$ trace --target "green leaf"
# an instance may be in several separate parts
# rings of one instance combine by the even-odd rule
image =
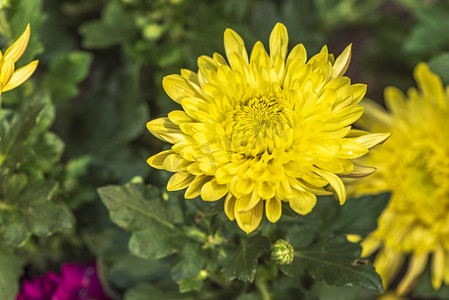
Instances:
[[[8,300],[12,300],[16,299],[17,294],[19,287],[19,278],[21,274],[22,270],[19,258],[11,253],[10,249],[4,247],[0,247],[0,299]]]
[[[105,274],[108,282],[121,289],[125,289],[137,284],[145,282],[153,282],[165,279],[169,279],[169,263],[163,260],[151,260],[139,258],[130,254],[118,256],[116,258],[111,266],[105,268]]]
[[[355,285],[367,288],[377,292],[382,292],[382,282],[380,277],[375,271],[374,267],[370,264],[364,261],[359,263],[358,258],[360,257],[361,249],[359,245],[348,242],[344,236],[333,236],[323,238],[317,243],[306,249],[298,250],[298,245],[293,244],[295,250],[295,258],[291,264],[279,267],[285,274],[295,277],[302,277],[306,272],[316,280],[323,281],[331,285],[342,286],[348,286]]]
[[[340,206],[338,202],[332,197],[321,197],[313,211],[307,217],[312,218],[316,218],[320,221],[318,226],[320,233],[331,234],[339,233],[348,234],[358,234],[364,236],[374,230],[377,226],[377,219],[387,204],[390,196],[387,192],[383,194],[365,196],[357,198],[348,199],[344,205]],[[312,225],[310,219],[307,224]],[[363,212],[363,217],[360,217],[361,212]]]
[[[62,54],[54,57],[49,66],[49,71],[44,79],[44,84],[49,88],[54,99],[59,100],[63,100],[72,98],[78,95],[78,85],[88,74],[92,61],[92,54],[88,52],[78,51],[73,51],[67,54]]]
[[[159,259],[179,251],[182,247],[185,241],[185,239],[182,232],[173,229],[156,222],[154,224],[146,229],[140,231],[134,232],[129,242],[129,249],[134,255],[145,258]]]
[[[8,9],[9,20],[9,24],[11,28],[11,35],[7,34],[7,36],[11,45],[24,31],[29,22],[31,29],[30,41],[25,52],[18,62],[20,67],[21,66],[28,63],[37,55],[43,52],[44,48],[39,38],[39,34],[38,34],[40,26],[47,16],[42,12],[43,0],[15,0],[9,11]]]
[[[196,277],[188,277],[183,279],[178,282],[179,286],[179,291],[182,293],[188,292],[193,290],[198,291],[200,291],[203,285],[203,280]]]
[[[111,219],[118,225],[126,230],[134,232],[129,243],[129,247],[132,253],[141,257],[162,258],[179,250],[183,244],[183,232],[179,229],[171,222],[172,218],[166,206],[162,203],[159,190],[153,186],[144,186],[139,183],[129,183],[124,186],[108,186],[97,189],[103,202],[110,212]]]
[[[169,227],[174,225],[166,221],[168,217],[164,207],[160,204],[160,195],[158,189],[153,186],[144,186],[140,183],[135,183],[131,182],[123,186],[110,186],[100,187],[98,191],[100,198],[108,209],[112,220],[119,226],[129,231],[136,231],[150,227],[155,222],[159,222]],[[145,192],[148,197],[143,197]]]
[[[359,198],[348,199],[345,204],[340,207],[340,213],[337,219],[333,221],[329,224],[333,231],[348,234],[356,234],[365,236],[374,230],[377,226],[377,222],[378,218],[387,204],[390,198],[390,194],[384,192],[384,194],[364,196]],[[363,216],[361,216],[361,212],[363,212]]]
[[[72,217],[70,212],[65,206],[49,201],[56,189],[57,183],[50,181],[42,181],[30,184],[26,184],[26,177],[19,175],[14,175],[7,179],[3,189],[2,202],[0,202],[0,222],[3,227],[3,235],[7,244],[18,246],[22,246],[31,234],[42,236],[46,236],[63,229],[67,229],[72,227]]]
[[[449,44],[449,38],[447,35],[449,28],[449,15],[447,3],[443,3],[438,5],[430,6],[428,8],[416,11],[418,22],[413,28],[410,35],[406,40],[404,44],[405,50],[411,53],[436,53]]]
[[[228,248],[226,252],[226,257],[222,263],[222,273],[226,280],[232,280],[236,278],[243,281],[253,282],[256,271],[258,258],[265,253],[270,252],[270,244],[268,239],[262,235],[250,238],[241,240],[241,245]]]
[[[127,232],[115,226],[110,226],[99,230],[97,229],[85,230],[82,234],[83,239],[90,252],[94,254],[96,258],[110,258],[124,254],[128,252],[127,243],[129,239],[130,234]]]
[[[0,128],[0,135],[2,139],[0,142],[0,149],[1,157],[0,164],[7,156],[15,144],[19,145],[23,144],[30,132],[34,127],[37,121],[38,117],[40,113],[44,108],[45,104],[41,103],[29,103],[20,113],[16,114],[9,128],[2,126]]]
[[[429,67],[431,71],[436,73],[442,77],[443,81],[447,84],[449,84],[449,52],[445,52],[431,59],[428,63]]]
[[[86,23],[81,26],[79,31],[83,37],[83,46],[87,48],[96,49],[100,49],[124,43],[124,42],[128,41],[136,35],[137,29],[132,15],[125,13],[123,5],[120,1],[110,1],[105,9],[101,20],[97,20]]]
[[[429,265],[428,265],[425,271],[419,278],[417,283],[412,292],[412,295],[418,298],[429,299],[449,299],[449,286],[443,284],[439,290],[435,291],[432,286],[431,281],[431,269]]]
[[[150,294],[152,299],[176,300],[188,299],[192,299],[192,295],[184,295],[174,292],[169,289],[165,292],[161,290],[153,285],[148,283],[145,283],[137,285],[128,291],[126,291],[124,299],[127,300],[148,300]]]
[[[204,278],[200,278],[200,273],[205,267],[206,263],[208,259],[207,250],[201,248],[201,245],[196,243],[187,243],[182,249],[179,256],[179,260],[176,265],[172,268],[171,273],[173,278],[179,285],[179,289],[181,293],[186,292],[192,290],[200,290],[203,284]]]
[[[374,293],[370,292],[369,290],[358,287],[341,287],[328,285],[322,282],[314,282],[313,286],[311,290],[312,293],[318,296],[319,300],[369,300],[373,299]]]

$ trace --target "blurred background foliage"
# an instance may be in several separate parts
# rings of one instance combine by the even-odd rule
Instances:
[[[402,89],[413,85],[412,70],[419,61],[426,61],[449,84],[449,2],[434,0],[285,0],[279,1],[225,0],[0,0],[0,48],[5,49],[31,23],[31,43],[18,65],[24,64],[37,57],[40,61],[37,72],[22,86],[1,96],[0,146],[0,299],[14,299],[20,278],[30,278],[51,269],[57,270],[61,261],[82,261],[98,259],[109,291],[119,299],[184,299],[267,299],[267,292],[274,299],[287,299],[294,296],[303,299],[370,299],[375,295],[365,289],[343,287],[347,282],[325,277],[318,266],[303,262],[310,270],[278,269],[269,262],[269,246],[278,237],[289,237],[293,244],[309,250],[327,240],[326,249],[340,249],[342,253],[326,252],[324,258],[351,262],[360,255],[360,248],[340,239],[347,233],[366,234],[375,227],[376,219],[386,201],[384,195],[364,210],[365,215],[360,220],[361,205],[348,200],[347,208],[339,208],[334,201],[323,200],[309,217],[284,216],[278,226],[263,222],[263,235],[247,238],[222,213],[222,202],[216,205],[195,200],[185,201],[179,193],[167,193],[164,188],[170,173],[151,169],[144,160],[166,146],[145,130],[145,122],[178,107],[164,92],[161,85],[163,76],[179,72],[181,68],[196,70],[196,58],[223,51],[223,31],[230,26],[243,37],[249,49],[258,39],[267,45],[269,34],[276,21],[287,25],[291,45],[303,43],[311,57],[326,43],[331,53],[338,54],[349,44],[353,43],[353,58],[347,75],[354,81],[368,84],[367,96],[381,103],[384,86],[393,84]],[[449,297],[449,287],[433,293],[428,278],[424,276],[411,298]],[[249,266],[239,270],[243,238],[251,254]],[[374,280],[355,284],[380,291]],[[148,215],[165,216],[169,225],[163,224]],[[161,233],[176,238],[154,242]],[[236,277],[244,282],[226,281]],[[371,268],[365,272],[374,276]],[[314,282],[316,278],[328,283]],[[362,204],[372,203],[366,198]],[[252,283],[257,268],[256,282]]]

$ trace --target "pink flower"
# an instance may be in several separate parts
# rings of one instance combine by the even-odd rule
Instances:
[[[35,278],[31,280],[27,280],[23,282],[21,291],[15,300],[89,300],[93,299],[98,300],[113,300],[105,294],[97,273],[97,268],[95,263],[92,264],[63,264],[61,268],[61,274],[57,274],[53,272],[49,272],[43,276]]]

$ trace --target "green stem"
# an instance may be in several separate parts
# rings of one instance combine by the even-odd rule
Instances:
[[[228,289],[231,287],[231,283],[230,282],[226,282],[224,278],[222,276],[214,274],[215,273],[209,273],[208,271],[208,278],[213,282],[223,288]]]
[[[262,297],[262,300],[271,300],[271,297],[267,287],[265,283],[261,281],[256,279],[255,284],[260,293]]]

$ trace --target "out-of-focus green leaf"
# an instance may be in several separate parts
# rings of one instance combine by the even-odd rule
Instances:
[[[447,3],[443,3],[428,7],[429,8],[416,11],[416,15],[418,19],[418,23],[413,28],[410,35],[404,44],[404,49],[411,53],[417,53],[432,54],[443,48],[449,44],[449,38],[447,34],[449,27],[449,11]]]
[[[133,255],[125,254],[126,255],[117,256],[113,263],[109,266],[105,268],[105,275],[109,282],[110,282],[115,286],[121,289],[126,289],[134,285],[141,283],[162,280],[168,278],[169,270],[169,263],[163,260],[151,260],[139,258]]]
[[[179,286],[179,290],[182,294],[183,293],[191,291],[200,291],[203,286],[203,280],[199,279],[196,277],[188,277],[183,279],[178,282]]]
[[[323,281],[331,285],[341,286],[354,285],[361,286],[377,292],[382,292],[382,282],[380,277],[375,271],[374,267],[366,261],[359,261],[361,250],[360,246],[350,242],[343,236],[330,236],[322,239],[317,243],[306,249],[297,250],[301,246],[293,244],[295,251],[295,256],[293,261],[290,265],[281,266],[281,270],[287,275],[295,277],[300,277],[307,273],[316,280]]]
[[[430,69],[434,72],[441,76],[443,80],[446,84],[449,84],[449,53],[445,52],[431,59],[428,63]]]
[[[96,20],[83,24],[80,28],[80,33],[84,38],[83,43],[84,47],[89,48],[98,49],[105,48],[127,42],[135,36],[137,32],[137,28],[133,17],[124,11],[124,7],[121,1],[110,1],[105,10],[101,20]]]
[[[122,255],[125,253],[128,253],[127,243],[131,234],[119,228],[111,226],[100,230],[87,230],[83,232],[82,236],[87,246],[92,253],[98,258],[111,258]]]
[[[150,294],[152,299],[178,300],[187,299],[192,299],[192,295],[184,295],[175,293],[171,290],[163,291],[151,284],[147,283],[137,285],[129,290],[125,294],[125,300],[148,300]]]
[[[48,73],[44,80],[44,84],[49,88],[54,99],[61,100],[72,98],[78,95],[78,84],[87,76],[92,60],[92,56],[89,52],[79,51],[73,51],[67,54],[61,54],[53,58],[50,64]]]
[[[14,4],[8,9],[9,15],[9,24],[11,32],[6,35],[10,44],[22,34],[29,23],[31,27],[31,31],[30,40],[26,50],[18,62],[19,66],[25,65],[33,60],[35,56],[43,52],[44,49],[42,44],[39,39],[38,31],[42,22],[46,19],[46,15],[42,12],[43,0],[14,0]]]
[[[22,271],[19,258],[12,254],[10,249],[1,246],[0,249],[0,299],[8,300],[12,300],[16,299],[17,294],[19,286],[18,281]]]
[[[311,290],[313,294],[317,295],[320,300],[369,300],[373,299],[373,293],[366,289],[350,286],[341,287],[328,285],[323,282],[315,282]]]
[[[39,182],[28,184],[25,176],[17,175],[12,175],[3,186],[2,195],[0,205],[0,221],[3,227],[3,235],[6,243],[16,246],[22,246],[30,235],[46,236],[63,229],[71,228],[72,224],[72,219],[71,214],[65,207],[50,200],[56,188],[56,183],[49,181]]]
[[[237,279],[248,282],[252,282],[256,273],[257,263],[258,257],[270,251],[270,244],[268,239],[263,236],[258,236],[246,239],[241,239],[241,244],[238,246],[234,246],[227,249],[226,254],[227,255],[222,264],[222,273],[226,280],[230,280]]]
[[[419,278],[417,283],[411,294],[415,297],[425,299],[439,299],[443,300],[445,299],[449,299],[449,286],[443,284],[437,291],[432,288],[431,281],[431,269],[429,265],[423,274]]]

